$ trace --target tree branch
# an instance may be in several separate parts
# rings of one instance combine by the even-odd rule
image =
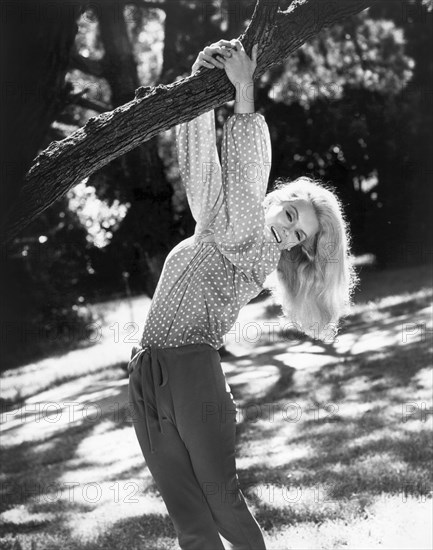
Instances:
[[[193,75],[166,86],[140,87],[136,90],[135,99],[111,111],[92,118],[81,128],[60,142],[54,141],[34,159],[34,163],[26,175],[19,201],[12,207],[2,228],[2,240],[7,242],[25,226],[70,189],[85,178],[111,161],[171,127],[190,120],[226,102],[234,99],[235,89],[223,71],[202,68]],[[284,12],[278,9],[278,0],[258,0],[249,27],[240,38],[249,56],[254,43],[259,42],[258,64],[254,75],[256,79],[272,66],[281,63],[307,40],[319,32],[322,28],[367,8],[372,3],[365,0],[294,0]]]

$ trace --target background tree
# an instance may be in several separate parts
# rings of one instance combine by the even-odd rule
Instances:
[[[347,212],[354,234],[355,252],[373,252],[381,266],[426,260],[432,248],[431,217],[428,212],[431,204],[431,156],[428,152],[431,147],[432,110],[426,106],[432,82],[431,59],[427,45],[431,42],[431,5],[418,1],[403,4],[378,2],[369,10],[323,31],[302,48],[279,69],[268,73],[266,87],[260,91],[266,104],[266,117],[275,130],[273,174],[293,177],[307,173],[334,183],[347,206]]]
[[[173,236],[172,189],[165,176],[163,165],[158,153],[157,138],[155,137],[105,166],[89,178],[88,183],[96,187],[99,198],[112,202],[115,198],[122,203],[129,203],[130,207],[118,230],[113,234],[107,254],[110,258],[116,257],[116,277],[119,282],[123,272],[132,273],[132,283],[152,296],[166,255],[171,247]],[[130,7],[126,13],[124,4],[117,4],[117,10],[109,3],[100,5],[94,16],[97,22],[98,39],[105,54],[99,62],[102,68],[101,75],[108,82],[111,94],[110,110],[133,100],[135,91],[140,85],[135,56],[131,39],[142,24],[144,12]],[[130,26],[129,33],[125,15],[134,16],[129,19]],[[78,52],[74,59],[79,60]]]
[[[1,3],[0,33],[3,100],[1,106],[0,140],[3,157],[0,184],[0,219],[4,220],[11,206],[18,199],[21,181],[39,151],[46,148],[53,139],[50,127],[54,120],[58,119],[70,100],[71,84],[64,78],[69,67],[70,55],[77,31],[77,20],[85,8],[79,2],[64,4],[31,0]],[[73,212],[67,211],[65,198],[55,206],[63,215],[61,220],[51,211],[46,212],[26,231],[6,249],[2,249],[2,289],[0,299],[1,325],[1,369],[24,357],[43,352],[48,339],[56,346],[64,345],[65,339],[59,332],[61,323],[67,319],[71,330],[86,323],[87,315],[77,316],[77,304],[80,291],[63,275],[58,278],[50,278],[59,266],[58,257],[68,257],[67,266],[76,266],[72,274],[82,273],[87,231],[80,225]],[[69,247],[72,231],[77,247]],[[48,235],[51,252],[47,254]],[[52,328],[48,332],[48,322]],[[66,338],[71,340],[71,333]]]
[[[70,53],[77,31],[77,19],[82,11],[82,6],[79,2],[61,5],[52,2],[18,0],[14,2],[1,3],[1,60],[4,94],[2,104],[2,123],[0,129],[1,144],[4,157],[1,182],[0,218],[3,219],[13,202],[17,199],[20,188],[19,184],[40,149],[45,147],[50,143],[46,139],[49,127],[60,114],[67,103],[70,87],[64,77],[69,66]]]

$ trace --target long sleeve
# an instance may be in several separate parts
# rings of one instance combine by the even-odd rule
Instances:
[[[193,216],[196,222],[195,235],[201,234],[209,228],[220,208],[223,197],[221,167],[216,146],[215,117],[214,111],[211,110],[188,122],[176,125],[176,142],[178,162],[181,176],[185,189],[189,205]]]
[[[214,227],[215,240],[221,252],[234,264],[247,274],[250,274],[261,253],[261,245],[263,241],[264,223],[264,212],[262,204],[265,197],[271,166],[271,142],[268,127],[264,117],[258,113],[235,114],[228,118],[224,127],[222,149],[222,182],[224,194],[224,201]]]

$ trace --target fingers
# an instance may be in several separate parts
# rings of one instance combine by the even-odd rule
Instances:
[[[212,44],[211,46],[206,47],[203,51],[199,53],[198,58],[198,65],[213,69],[215,67],[222,69],[224,68],[222,61],[224,61],[226,57],[231,57],[232,53],[228,46],[220,46]]]
[[[204,48],[204,50],[200,52],[195,63],[195,70],[201,66],[211,69],[215,67],[223,69],[227,66],[225,62],[234,56],[241,54],[241,56],[246,54],[244,47],[239,39],[223,40],[223,39]],[[255,44],[252,50],[252,60],[255,64],[257,56],[257,48],[258,44]]]
[[[240,52],[244,51],[244,49],[242,43],[237,39],[233,39],[229,41],[231,42],[230,43],[233,48],[234,49],[238,52]]]
[[[223,48],[230,50],[232,49],[232,45],[230,41],[231,40],[218,40],[218,42],[213,43],[215,44],[210,44],[209,48],[214,48],[218,49]]]
[[[223,46],[230,48],[232,47],[231,41],[222,39],[217,42],[216,45]]]
[[[231,49],[225,46],[221,46],[221,47],[213,45],[204,48],[203,53],[207,55],[213,56],[217,54],[219,54],[222,56],[226,57],[230,57],[232,54]]]
[[[215,58],[210,54],[204,53],[205,52],[200,52],[199,57],[199,64],[205,66],[203,67],[212,68],[216,67],[221,69],[225,67],[224,66],[219,60]]]

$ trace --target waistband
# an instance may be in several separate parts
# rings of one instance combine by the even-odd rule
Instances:
[[[176,346],[164,346],[162,347],[150,344],[142,345],[137,345],[133,346],[131,354],[131,359],[135,354],[136,352],[142,349],[147,350],[156,349],[160,351],[170,351],[175,350],[179,351],[186,350],[193,348],[209,348],[212,350],[219,351],[209,343],[205,342],[196,342],[194,343],[189,343]]]

